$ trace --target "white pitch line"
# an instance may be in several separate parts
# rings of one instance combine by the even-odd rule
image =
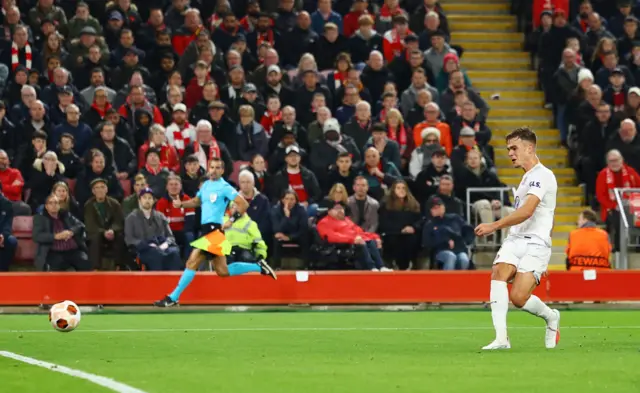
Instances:
[[[321,327],[313,328],[268,327],[262,328],[258,327],[254,328],[167,328],[145,329],[78,329],[73,331],[80,333],[150,333],[183,332],[311,332],[334,331],[462,331],[485,330],[493,330],[493,327],[485,326],[481,327]],[[562,329],[585,329],[589,330],[606,329],[629,329],[633,330],[640,329],[640,326],[563,326]],[[37,330],[0,330],[0,334],[5,333],[56,333],[56,331],[51,329]],[[525,326],[515,326],[508,329],[541,329],[541,327]]]
[[[83,379],[106,388],[112,391],[120,393],[147,393],[141,390],[116,381],[112,379],[59,365],[42,361],[7,351],[0,351],[0,356],[48,369],[48,370],[68,375],[76,378]]]

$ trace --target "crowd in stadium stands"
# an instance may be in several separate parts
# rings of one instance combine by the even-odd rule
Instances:
[[[0,181],[2,185],[0,228],[0,271],[9,269],[19,242],[30,240],[35,268],[45,270],[181,269],[193,239],[199,238],[199,210],[173,208],[172,200],[194,198],[212,158],[224,162],[226,180],[237,186],[251,207],[226,233],[234,247],[229,261],[268,258],[277,269],[286,253],[301,256],[305,262],[320,259],[315,266],[378,270],[418,268],[417,255],[429,255],[433,268],[466,269],[473,265],[466,251],[474,236],[466,217],[467,187],[503,187],[496,173],[487,122],[489,107],[459,63],[464,49],[451,43],[448,19],[438,0],[162,0],[85,0],[2,0],[0,47]],[[539,60],[541,82],[589,195],[607,211],[612,211],[611,188],[639,185],[640,139],[636,137],[636,110],[640,101],[640,89],[633,87],[640,62],[640,44],[636,40],[637,22],[630,7],[623,5],[607,19],[586,2],[574,22],[562,13],[543,12],[541,27],[530,35],[531,48]],[[509,211],[509,199],[498,192],[473,194],[473,212],[485,223]]]
[[[557,126],[560,130],[562,142],[569,150],[569,156],[580,182],[585,184],[586,198],[592,208],[601,212],[601,217],[614,239],[614,248],[618,247],[617,235],[620,219],[613,188],[640,188],[640,138],[637,133],[640,116],[640,89],[637,85],[640,80],[640,32],[638,28],[640,7],[637,1],[628,0],[606,1],[573,1],[570,16],[561,10],[545,10],[539,16],[540,26],[529,35],[529,48],[533,51],[546,99],[546,106],[553,108]],[[583,224],[593,220],[582,220]]]

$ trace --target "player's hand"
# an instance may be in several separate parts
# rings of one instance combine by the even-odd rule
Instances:
[[[485,223],[478,225],[475,229],[475,234],[480,237],[489,235],[495,232],[496,228],[494,227],[493,223]]]
[[[182,201],[180,199],[176,199],[172,201],[174,202],[172,203],[174,208],[181,208],[182,206]]]

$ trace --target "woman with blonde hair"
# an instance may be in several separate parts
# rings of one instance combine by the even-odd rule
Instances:
[[[83,216],[80,210],[78,203],[72,195],[69,187],[67,183],[62,181],[55,184],[52,189],[51,194],[56,196],[60,206],[60,209],[67,212],[76,218],[82,221]],[[42,205],[38,208],[37,213],[41,213],[44,209],[44,205]]]
[[[344,207],[346,216],[350,217],[351,213],[350,209],[347,205],[348,197],[349,196],[346,187],[341,183],[335,183],[331,188],[328,194],[319,204],[319,209],[330,209],[337,204],[340,204]]]
[[[615,44],[615,40],[611,38],[607,37],[602,37],[598,42],[594,50],[591,60],[590,71],[595,75],[599,69],[603,67],[605,54],[613,52],[617,55],[617,48]]]
[[[418,234],[422,221],[420,205],[410,191],[407,183],[403,180],[398,180],[393,183],[384,199],[379,211],[379,227],[378,231],[383,239],[384,248],[384,252],[388,260],[394,260],[398,268],[402,270],[409,270],[411,266],[411,261],[415,261],[418,242]]]
[[[393,140],[399,144],[402,161],[402,167],[405,168],[408,164],[411,158],[411,154],[415,148],[415,144],[413,138],[413,134],[407,130],[404,123],[404,119],[399,109],[393,108],[386,113],[385,123],[387,127],[387,137],[391,140]]]

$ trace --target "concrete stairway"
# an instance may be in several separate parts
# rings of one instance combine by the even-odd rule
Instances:
[[[451,42],[465,48],[461,64],[467,71],[474,88],[478,90],[491,107],[488,124],[494,133],[491,144],[495,146],[498,173],[501,180],[509,186],[517,186],[523,174],[521,169],[512,168],[504,146],[504,136],[517,127],[527,125],[533,127],[538,136],[538,152],[543,164],[553,169],[559,184],[558,202],[553,239],[554,255],[551,263],[556,268],[564,268],[564,250],[569,232],[574,229],[578,213],[583,209],[584,201],[582,190],[577,186],[573,170],[568,166],[566,150],[560,146],[559,130],[553,129],[552,112],[543,108],[543,93],[537,89],[537,74],[530,69],[529,53],[523,52],[524,34],[517,32],[516,18],[509,14],[510,6],[508,0],[440,0],[450,23],[452,33]],[[490,100],[494,93],[499,95],[499,100]],[[494,255],[490,253],[486,257],[490,264]],[[478,255],[476,259],[485,259]]]

